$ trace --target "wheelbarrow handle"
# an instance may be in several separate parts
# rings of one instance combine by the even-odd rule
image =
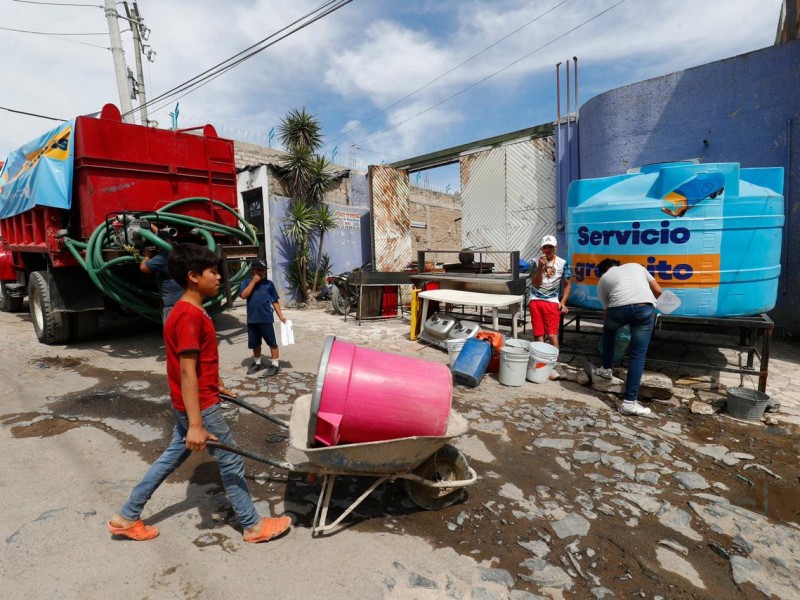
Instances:
[[[259,408],[243,400],[231,395],[220,393],[219,395],[221,399],[230,402],[248,410],[286,429],[289,429],[289,423],[286,421],[274,416]]]
[[[252,459],[262,463],[270,465],[285,470],[292,471],[294,466],[290,463],[285,461],[278,461],[262,454],[232,446],[213,440],[206,440],[206,446],[208,447],[215,448],[226,451]]]

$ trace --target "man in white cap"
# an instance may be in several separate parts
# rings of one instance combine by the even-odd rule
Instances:
[[[554,236],[549,235],[543,237],[541,244],[542,253],[536,264],[536,269],[531,271],[531,283],[529,295],[529,305],[533,334],[536,341],[546,341],[555,347],[559,347],[558,338],[561,314],[569,312],[566,305],[571,289],[571,268],[564,259],[556,256],[557,241]]]

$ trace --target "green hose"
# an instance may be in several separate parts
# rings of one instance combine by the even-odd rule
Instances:
[[[66,237],[62,240],[66,247],[79,264],[84,267],[93,283],[106,295],[119,304],[153,322],[162,323],[159,293],[152,289],[145,289],[124,277],[126,269],[138,264],[138,251],[132,247],[124,248],[132,253],[106,261],[103,256],[103,249],[120,249],[115,240],[109,238],[110,227],[103,222],[94,230],[86,243]],[[214,235],[235,239],[250,245],[258,245],[254,229],[233,209],[224,203],[203,198],[194,197],[178,200],[168,204],[157,211],[158,221],[189,232],[193,236],[200,238],[211,251],[216,253],[217,243]],[[188,204],[209,202],[233,214],[244,229],[232,227],[197,217],[173,213],[174,209]],[[216,296],[206,299],[204,306],[210,314],[217,315],[227,307],[227,297],[222,290]],[[141,229],[138,233],[143,239],[163,250],[171,250],[171,245],[147,229]],[[234,298],[238,293],[240,284],[250,271],[249,266],[240,266],[236,273],[232,274],[229,279]]]

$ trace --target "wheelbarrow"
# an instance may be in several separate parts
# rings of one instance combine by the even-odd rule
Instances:
[[[320,535],[335,528],[377,488],[386,481],[401,480],[405,491],[415,505],[426,510],[437,510],[450,506],[462,498],[466,487],[477,483],[477,474],[468,464],[462,453],[448,442],[464,434],[469,428],[466,418],[451,410],[447,429],[444,436],[415,436],[390,440],[321,447],[309,447],[308,440],[313,438],[310,431],[312,395],[308,394],[297,398],[293,405],[290,422],[284,421],[239,398],[221,395],[223,399],[242,407],[289,430],[289,445],[282,461],[251,451],[209,440],[207,446],[226,450],[278,468],[292,472],[324,475],[312,526],[312,536]],[[338,475],[373,477],[377,479],[337,518],[328,524],[328,510],[335,481]]]

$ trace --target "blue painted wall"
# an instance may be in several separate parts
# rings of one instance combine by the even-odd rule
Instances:
[[[785,173],[786,219],[781,263],[782,271],[776,309],[770,314],[777,325],[793,335],[800,335],[800,312],[796,307],[800,292],[800,114],[800,44],[798,40],[609,91],[590,100],[580,107],[580,178],[592,178],[623,174],[629,168],[651,163],[697,158],[704,162],[738,162],[743,167],[784,167]]]
[[[328,203],[334,211],[342,211],[356,216],[348,220],[354,225],[358,221],[358,228],[338,228],[326,234],[323,244],[323,251],[331,257],[332,273],[337,274],[359,266],[370,259],[370,222],[368,209],[356,206],[346,206]],[[273,263],[270,267],[269,276],[275,284],[281,298],[282,305],[292,305],[297,299],[284,276],[294,254],[292,245],[283,232],[285,225],[285,218],[290,199],[282,196],[271,196],[270,201],[270,237],[272,246],[271,251]]]

